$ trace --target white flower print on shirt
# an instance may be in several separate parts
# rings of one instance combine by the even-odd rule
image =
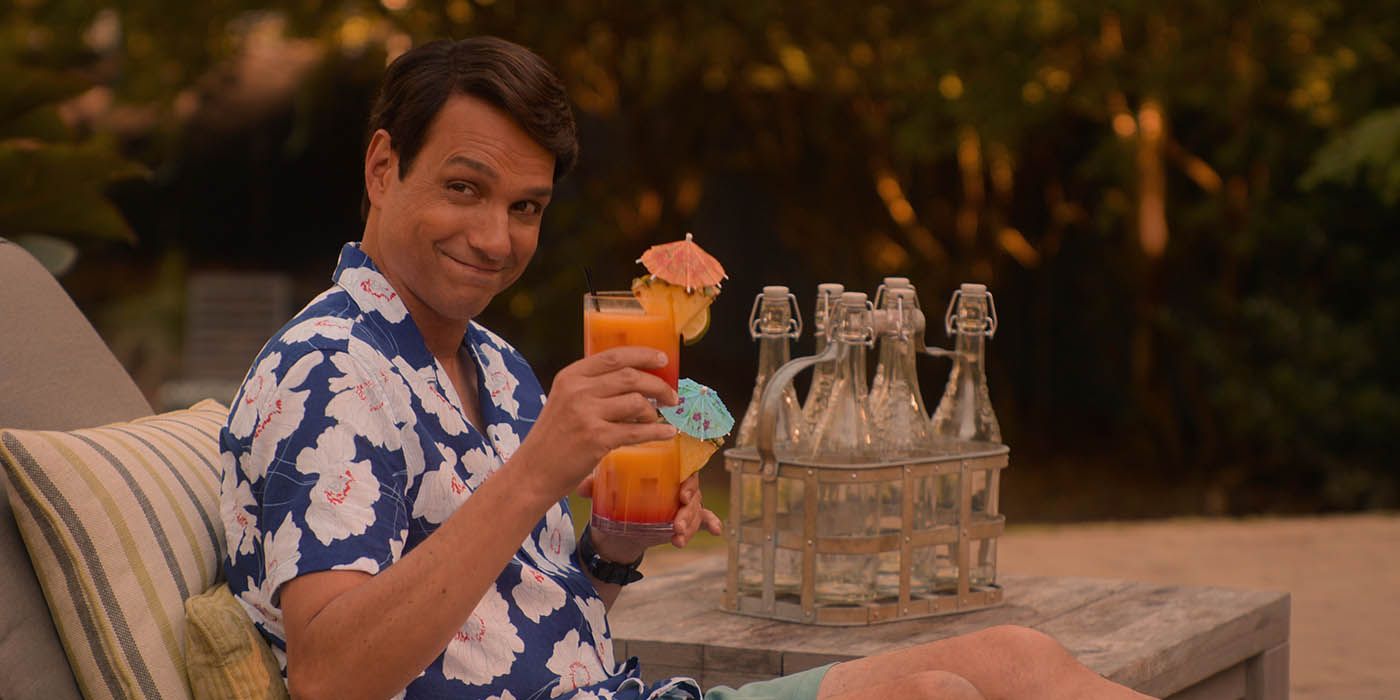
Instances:
[[[395,366],[382,351],[360,338],[352,337],[347,344],[346,352],[358,367],[352,376],[356,375],[375,381],[388,404],[389,414],[395,421],[406,421],[411,424],[416,424],[416,417],[411,404],[412,391],[404,378],[400,376]],[[350,372],[342,367],[342,371]]]
[[[508,460],[520,446],[521,441],[511,425],[506,423],[489,425],[486,430],[495,450],[502,460]]]
[[[246,607],[251,607],[257,614],[253,616],[256,621],[261,621],[268,630],[280,637],[284,638],[280,609],[272,604],[273,595],[279,586],[297,575],[300,556],[299,546],[302,535],[301,529],[295,525],[289,512],[275,532],[264,533],[263,546],[264,563],[261,585],[256,584],[252,576],[247,577],[247,590],[239,595]]]
[[[380,273],[367,267],[346,268],[341,274],[339,283],[347,290],[363,310],[377,312],[387,321],[397,324],[407,318],[407,310],[397,293]]]
[[[608,625],[606,615],[606,607],[600,598],[592,597],[577,597],[573,600],[590,627],[595,647],[600,654],[604,669],[612,669],[616,667],[612,645],[608,634]]]
[[[525,616],[537,624],[542,618],[563,606],[565,602],[565,591],[560,585],[536,569],[521,563],[521,582],[512,589],[512,600]]]
[[[327,387],[336,394],[327,404],[326,414],[340,424],[352,429],[373,444],[391,450],[398,449],[400,436],[393,420],[388,398],[382,388],[384,383],[376,378],[367,376],[351,356],[345,353],[334,353],[329,360],[343,375],[329,380]]]
[[[570,629],[565,636],[554,644],[552,655],[546,665],[548,669],[559,676],[559,682],[551,692],[551,697],[556,697],[596,683],[606,678],[598,654],[591,643],[580,643],[579,631]]]
[[[501,353],[497,349],[481,344],[478,348],[483,364],[483,383],[493,403],[514,418],[519,418],[519,404],[514,394],[520,382],[509,370]]]
[[[510,672],[517,656],[524,651],[524,643],[508,617],[509,607],[493,584],[488,587],[485,595],[470,616],[449,641],[443,664],[443,672],[446,677],[471,685],[489,684],[492,679]]]
[[[546,514],[544,519],[545,525],[540,529],[538,537],[533,533],[527,536],[521,546],[522,550],[530,555],[536,565],[546,572],[559,574],[565,573],[571,565],[569,560],[573,555],[576,544],[572,522],[565,516],[562,506],[557,503]]]
[[[255,408],[257,417],[251,431],[251,447],[245,472],[252,483],[263,478],[276,455],[280,443],[291,435],[299,428],[305,413],[305,404],[311,390],[292,391],[305,381],[312,370],[322,362],[323,355],[319,353],[310,353],[298,359],[283,377],[279,386],[260,390],[257,396],[250,402],[246,394],[238,409]]]
[[[466,483],[470,492],[474,492],[484,481],[500,467],[502,463],[500,459],[484,447],[478,447],[466,451],[462,456],[462,463],[468,474]]]
[[[282,334],[281,341],[288,343],[306,342],[317,335],[334,341],[340,341],[348,339],[354,324],[352,320],[334,317],[317,317],[307,319],[290,328]]]
[[[390,563],[400,561],[408,536],[408,528],[400,529],[397,538],[392,538],[389,543],[390,553]]]
[[[495,695],[484,699],[486,700],[516,700],[515,696],[508,690],[504,690],[500,695]]]
[[[501,337],[489,329],[474,322],[471,325],[486,336],[488,340],[500,349],[504,351],[512,349]]]
[[[435,469],[428,471],[424,474],[412,512],[412,517],[425,519],[432,524],[442,524],[465,501],[469,493],[468,485],[459,476],[456,469],[458,461],[456,453],[449,447],[441,443],[435,443],[442,460]]]
[[[437,390],[431,378],[436,378],[433,368],[424,368],[421,372],[414,369],[401,355],[393,358],[394,366],[409,385],[413,395],[417,397],[424,411],[436,417],[444,432],[451,436],[460,435],[466,431],[465,422],[459,411],[444,394]]]
[[[221,461],[225,462],[221,487],[223,494],[220,500],[220,515],[224,525],[228,554],[231,560],[236,562],[239,555],[253,554],[258,534],[258,519],[253,510],[257,506],[248,482],[238,482],[231,454],[223,453]]]
[[[423,449],[421,438],[416,429],[416,423],[408,423],[399,428],[400,442],[406,474],[406,483],[411,484],[426,470],[426,459]]]
[[[332,570],[343,570],[360,571],[374,575],[380,571],[379,563],[375,560],[369,557],[359,557],[354,561],[347,564],[339,564],[331,567]]]
[[[275,392],[277,382],[275,373],[281,362],[281,353],[273,352],[263,357],[243,384],[241,393],[231,410],[229,422],[229,430],[234,437],[241,439],[248,437],[251,433],[258,420],[258,412],[265,400],[264,393],[269,395]]]
[[[310,501],[305,513],[306,523],[322,544],[327,545],[336,540],[363,534],[377,518],[372,506],[380,498],[380,487],[369,460],[351,461],[356,457],[355,434],[348,428],[338,425],[327,429],[318,439],[315,448],[305,447],[296,458],[296,467],[299,472],[318,476],[318,482],[310,491]]]

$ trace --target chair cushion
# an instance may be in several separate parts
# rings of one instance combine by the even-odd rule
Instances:
[[[227,408],[210,399],[188,409],[97,428],[70,431],[0,430],[0,459],[10,503],[78,683],[85,698],[189,698],[184,657],[184,599],[207,590],[219,577],[225,538],[219,514],[220,465],[217,435],[227,419]]]
[[[283,700],[289,697],[277,659],[241,605],[233,596],[225,583],[219,582],[205,592],[185,601],[186,625],[186,664],[191,691],[195,700],[223,700],[234,698],[253,700]]]
[[[152,410],[143,395],[57,281],[22,247],[0,238],[0,324],[0,428],[27,428],[61,430],[95,426],[151,414]],[[80,700],[80,695],[12,515],[4,487],[0,486],[0,627],[0,698],[7,700]]]
[[[90,427],[150,415],[153,411],[143,394],[58,282],[26,251],[10,242],[0,238],[0,332],[5,339],[0,349],[0,428],[64,430]]]

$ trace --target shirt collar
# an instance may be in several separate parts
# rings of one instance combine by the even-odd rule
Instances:
[[[342,248],[333,279],[336,285],[345,290],[364,314],[375,313],[390,324],[388,328],[395,334],[407,333],[416,341],[411,345],[418,351],[412,353],[415,366],[437,367],[399,294],[379,270],[371,258],[363,251],[359,242],[348,242]],[[470,350],[471,359],[477,363],[478,378],[482,376],[483,369],[478,346],[488,341],[474,320],[468,327],[461,343]],[[399,345],[401,352],[410,346]]]
[[[364,313],[376,313],[389,323],[398,325],[408,319],[409,313],[398,293],[357,242],[349,242],[343,246],[333,278],[334,282],[348,293]]]

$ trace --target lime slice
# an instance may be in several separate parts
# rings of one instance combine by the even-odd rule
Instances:
[[[709,329],[710,326],[711,316],[709,308],[705,308],[681,329],[680,333],[685,344],[690,345],[699,341]]]

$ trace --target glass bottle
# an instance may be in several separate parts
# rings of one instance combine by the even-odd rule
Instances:
[[[964,283],[951,299],[945,319],[945,332],[955,337],[953,364],[945,390],[932,418],[932,430],[935,436],[998,443],[1002,442],[999,425],[991,404],[985,371],[985,340],[996,332],[996,319],[994,301],[984,285]]]
[[[926,454],[929,447],[929,421],[917,379],[915,341],[924,322],[915,291],[904,279],[904,286],[891,286],[888,278],[881,290],[882,308],[877,311],[878,361],[870,397],[874,441],[883,461],[910,459]],[[880,528],[883,534],[897,533],[902,526],[904,484],[897,482],[885,482],[880,497]],[[920,477],[913,484],[913,526],[917,531],[933,527],[934,508],[931,501],[936,477]],[[900,554],[897,550],[880,553],[876,592],[883,599],[899,594]],[[912,553],[911,593],[927,592],[932,580],[928,570],[936,551],[932,546],[915,548]]]
[[[873,307],[879,312],[888,306],[888,292],[895,289],[913,289],[913,285],[907,277],[885,277],[882,284],[877,288]],[[880,364],[884,362],[889,351],[884,343],[880,343],[877,350],[877,369],[871,383],[871,400],[873,406],[877,398],[884,390],[883,384],[884,379],[878,369]],[[914,304],[917,309],[918,304],[915,296]],[[877,330],[877,340],[881,333]]]
[[[810,456],[824,461],[844,463],[856,463],[875,458],[869,413],[865,350],[873,344],[872,314],[866,295],[860,292],[844,292],[830,322],[829,342],[839,346],[834,362],[835,368],[831,391],[820,408],[817,422],[810,439]]]
[[[759,343],[759,361],[753,394],[736,436],[736,447],[756,446],[761,399],[770,379],[790,358],[790,343],[801,334],[800,313],[796,312],[796,299],[785,286],[765,286],[755,300],[749,323],[751,337]],[[794,388],[790,385],[783,389],[776,426],[775,450],[791,450],[800,440],[804,427],[800,405]],[[778,530],[796,527],[800,530],[803,501],[802,481],[780,477],[777,486]],[[747,540],[739,533],[740,591],[746,593],[758,593],[762,586],[762,542]],[[755,475],[741,475],[741,521],[748,532],[758,532],[762,527],[762,477]],[[780,548],[776,551],[774,575],[775,593],[798,593],[800,587],[801,551]]]
[[[801,335],[800,311],[796,313],[796,300],[786,286],[765,286],[755,300],[749,323],[750,336],[759,343],[759,360],[753,395],[740,424],[735,444],[737,448],[755,446],[761,396],[770,378],[780,367],[791,359],[790,343]],[[784,389],[782,402],[779,410],[775,448],[790,447],[799,440],[803,431],[802,410],[793,387],[789,386]]]
[[[883,306],[877,313],[878,359],[869,399],[875,442],[883,459],[894,460],[910,457],[926,449],[930,436],[929,418],[919,386],[915,363],[917,350],[915,344],[918,328],[924,321],[913,286],[891,288],[882,297]]]
[[[803,408],[803,418],[806,429],[806,437],[810,438],[823,409],[828,403],[836,372],[837,362],[825,362],[814,366],[810,385]],[[813,336],[815,344],[815,355],[820,355],[829,343],[829,321],[844,291],[844,286],[836,283],[823,283],[819,284],[813,314]]]
[[[941,400],[931,420],[932,440],[951,440],[1001,443],[1001,435],[998,422],[991,404],[985,370],[985,340],[993,336],[998,325],[993,296],[983,284],[964,283],[951,299],[945,317],[945,331],[954,337],[953,365]],[[977,470],[969,473],[971,500],[971,516],[974,520],[997,517],[998,512],[998,471]],[[971,542],[969,579],[973,586],[988,585],[995,581],[995,538]],[[949,478],[938,485],[935,509],[940,522],[960,512],[959,498],[962,486]],[[957,551],[952,545],[939,550],[937,567],[940,572],[956,571]],[[945,575],[936,575],[935,585],[946,587]]]
[[[864,293],[845,292],[831,320],[830,342],[837,346],[836,367],[830,398],[822,411],[811,441],[813,459],[849,465],[854,475],[875,457],[867,403],[865,353],[872,341],[871,312]],[[829,540],[873,537],[879,533],[879,485],[853,478],[852,483],[824,483],[819,487],[818,500],[817,535]],[[874,598],[878,558],[873,554],[842,554],[820,553],[815,555],[815,593],[817,601],[829,603],[860,603]]]

